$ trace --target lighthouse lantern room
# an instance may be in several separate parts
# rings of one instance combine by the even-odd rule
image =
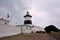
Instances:
[[[28,10],[25,16],[24,14],[24,24],[32,24],[31,18],[33,17],[29,14]]]

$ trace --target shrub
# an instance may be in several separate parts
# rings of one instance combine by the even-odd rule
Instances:
[[[53,25],[48,25],[50,26],[46,26],[44,29],[47,33],[51,33],[51,31],[56,32],[60,30],[58,29]]]
[[[31,33],[34,33],[32,30]]]
[[[43,31],[36,31],[36,33],[46,33]]]

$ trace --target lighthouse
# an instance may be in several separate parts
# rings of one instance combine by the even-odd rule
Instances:
[[[32,21],[31,20],[32,16],[30,15],[28,11],[27,12],[25,16],[24,14],[24,24],[27,25],[32,25]]]

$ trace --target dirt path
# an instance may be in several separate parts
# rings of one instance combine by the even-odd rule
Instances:
[[[0,40],[57,40],[55,38],[46,33],[38,33],[40,34],[36,33],[38,34],[34,33],[36,34],[25,34],[21,36],[14,36],[10,37],[2,38]]]

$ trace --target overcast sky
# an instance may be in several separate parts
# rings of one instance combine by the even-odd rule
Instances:
[[[11,24],[23,24],[24,22],[23,23],[24,19],[23,16],[26,14],[27,10],[29,11],[32,16],[32,19],[33,25],[38,25],[36,26],[44,27],[51,24],[56,26],[56,27],[60,28],[60,0],[0,0],[0,17],[2,17],[6,19],[6,16],[8,12],[10,16],[9,20],[11,21]]]

